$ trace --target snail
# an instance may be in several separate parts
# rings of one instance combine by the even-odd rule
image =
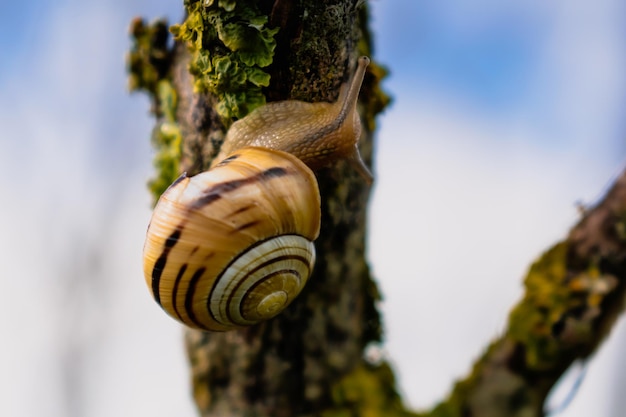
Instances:
[[[209,170],[192,177],[183,174],[163,193],[154,209],[148,228],[143,251],[143,264],[145,280],[156,302],[170,315],[189,327],[210,331],[223,331],[249,326],[274,317],[287,307],[300,292],[311,274],[315,261],[315,248],[313,242],[319,235],[321,218],[320,194],[313,171],[341,159],[350,160],[369,183],[372,177],[359,154],[357,146],[361,130],[360,120],[356,108],[359,93],[369,58],[361,57],[351,81],[342,88],[336,103],[309,103],[292,100],[269,103],[258,108],[232,125],[217,156]]]

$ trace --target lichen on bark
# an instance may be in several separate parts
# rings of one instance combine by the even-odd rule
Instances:
[[[626,294],[626,240],[622,232],[626,207],[626,171],[624,171],[604,198],[593,208],[584,213],[583,218],[572,229],[566,239],[547,250],[530,268],[524,281],[525,291],[523,298],[512,310],[504,334],[494,341],[474,365],[470,375],[456,384],[450,396],[431,411],[420,415],[434,417],[484,416],[491,417],[532,417],[545,415],[544,404],[545,398],[561,376],[574,361],[587,359],[602,341],[622,311]]]
[[[272,63],[276,43],[274,36],[280,29],[267,27],[268,17],[260,11],[257,1],[243,1],[185,0],[186,18],[182,24],[172,26],[171,30],[176,39],[185,43],[191,54],[189,70],[194,76],[194,87],[197,92],[207,92],[217,97],[216,110],[228,125],[231,119],[243,117],[255,108],[265,104],[265,98],[260,88],[269,86],[270,75],[262,69]]]
[[[132,21],[130,31],[133,44],[127,58],[127,63],[129,74],[129,90],[134,91],[143,91],[147,93],[152,103],[152,112],[158,120],[152,132],[152,142],[156,152],[154,159],[154,164],[157,174],[148,184],[155,201],[180,174],[180,163],[182,147],[182,138],[176,115],[178,101],[177,94],[172,84],[171,74],[172,52],[168,46],[168,32],[166,20],[157,20],[151,24],[147,24],[141,19],[137,18]]]

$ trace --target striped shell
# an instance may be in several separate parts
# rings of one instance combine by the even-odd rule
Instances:
[[[293,155],[280,151],[250,147],[239,150],[209,170],[193,177],[182,176],[167,189],[155,207],[144,246],[144,275],[154,298],[171,316],[191,327],[205,330],[220,331],[251,325],[279,314],[299,294],[311,273],[315,259],[313,240],[318,237],[320,225],[320,198],[316,180],[311,170]]]

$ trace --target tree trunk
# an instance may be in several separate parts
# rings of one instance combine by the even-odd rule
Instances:
[[[354,373],[370,373],[373,380],[392,377],[385,365],[372,365],[365,361],[363,352],[367,345],[380,342],[381,330],[376,304],[379,294],[364,257],[366,212],[370,188],[349,164],[342,162],[316,173],[322,197],[322,226],[320,236],[316,241],[317,263],[304,291],[284,312],[274,319],[250,328],[223,333],[209,333],[187,330],[186,341],[192,370],[195,401],[203,416],[236,416],[243,415],[276,416],[315,415],[331,410],[350,410],[358,406],[345,389],[366,390],[358,385],[366,380],[348,380],[350,387],[343,387],[342,383]],[[311,102],[336,100],[341,87],[355,67],[358,56],[371,54],[366,5],[353,0],[238,2],[234,12],[245,16],[251,10],[267,17],[267,28],[278,28],[272,63],[265,69],[271,76],[269,86],[263,91],[268,101],[295,99]],[[155,100],[155,110],[160,122],[155,130],[154,139],[160,151],[158,161],[159,175],[152,185],[157,195],[182,171],[192,175],[207,168],[218,151],[231,116],[244,116],[233,111],[219,111],[220,92],[198,92],[198,76],[192,75],[196,51],[186,42],[179,40],[171,51],[164,40],[165,25],[159,22],[148,28],[137,20],[132,29],[138,45],[144,42],[143,52],[138,48],[131,55],[131,86],[150,90]],[[385,72],[374,63],[369,67],[362,90],[360,108],[364,125],[359,150],[367,164],[371,166],[373,119],[388,100],[377,85]],[[176,30],[180,38],[191,32],[191,21],[201,17],[196,3],[186,4],[188,16],[184,25]],[[390,395],[380,396],[386,409],[402,409],[389,379],[381,382]],[[216,19],[243,19],[212,5],[216,12]],[[157,75],[152,83],[146,81],[146,66]]]
[[[249,328],[224,333],[186,332],[186,344],[192,370],[194,399],[202,416],[415,416],[404,408],[395,388],[394,375],[387,364],[364,352],[381,341],[381,324],[376,305],[379,295],[365,259],[366,211],[370,188],[350,165],[342,162],[316,173],[322,197],[322,230],[316,243],[317,259],[314,272],[302,294],[282,314],[271,320]],[[153,137],[157,150],[157,175],[150,185],[156,197],[183,171],[191,175],[207,169],[222,143],[227,126],[263,102],[292,98],[311,102],[336,100],[342,83],[346,81],[359,55],[371,55],[371,41],[367,26],[367,4],[356,0],[195,1],[185,0],[187,19],[172,30],[178,36],[173,48],[167,45],[167,26],[163,21],[148,25],[137,19],[131,27],[135,43],[129,57],[131,89],[144,89],[152,96],[157,122]],[[604,205],[590,212],[572,232],[569,239],[546,253],[529,272],[526,297],[513,311],[505,336],[493,343],[465,381],[459,382],[450,398],[428,414],[434,416],[540,416],[547,391],[575,358],[588,356],[614,320],[624,294],[626,263],[626,179],[622,178]],[[373,62],[366,74],[359,107],[364,130],[359,144],[362,157],[371,166],[375,117],[389,101],[379,87],[385,71]],[[244,61],[259,63],[253,70],[235,60],[242,56],[241,39],[228,38],[234,21],[235,30],[248,30],[245,41],[253,45]],[[256,71],[260,67],[269,77],[269,83],[236,85],[237,71]],[[223,73],[209,61],[218,55],[229,65]],[[253,72],[265,81],[263,73]]]

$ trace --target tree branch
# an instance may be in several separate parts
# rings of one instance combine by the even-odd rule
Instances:
[[[544,401],[551,388],[575,360],[587,358],[600,344],[621,312],[626,294],[626,171],[624,171],[603,199],[595,207],[588,211],[570,232],[568,238],[552,247],[532,265],[525,279],[525,293],[523,298],[512,310],[504,335],[492,343],[474,366],[470,376],[457,383],[450,397],[424,416],[469,416],[510,417],[544,416]]]

